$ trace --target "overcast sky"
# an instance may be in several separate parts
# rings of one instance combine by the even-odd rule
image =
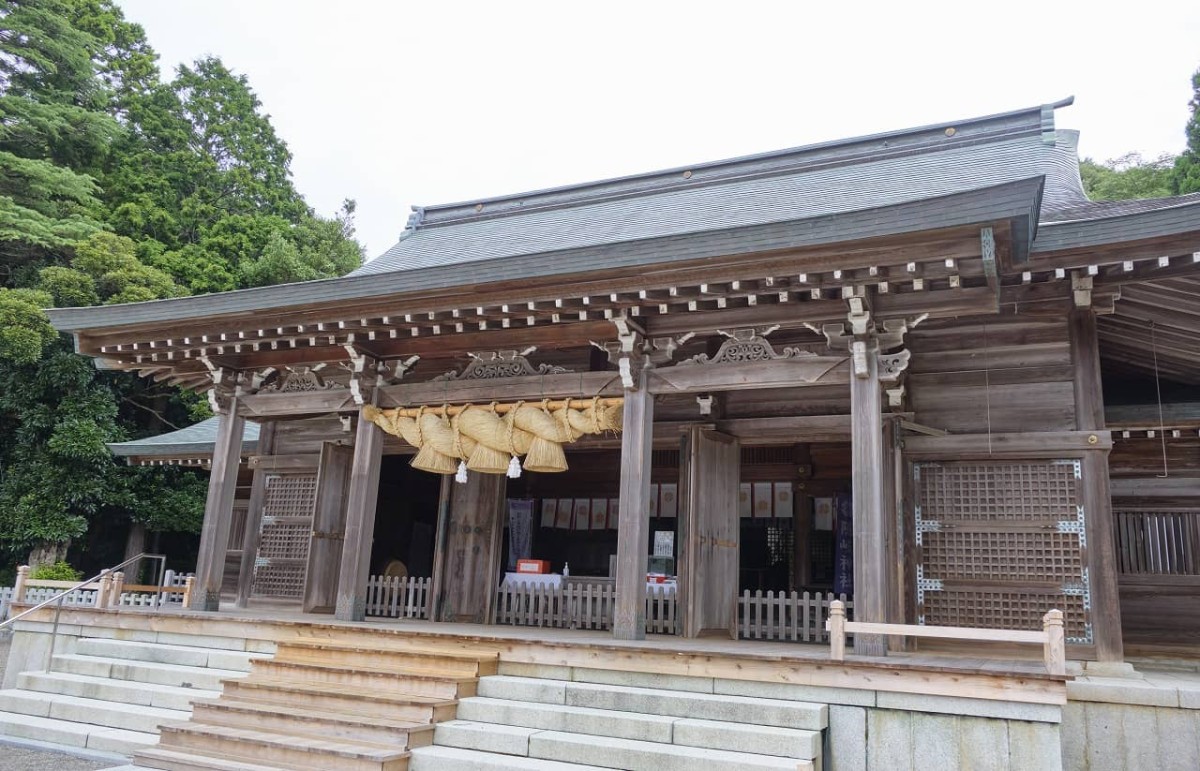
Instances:
[[[411,206],[466,200],[590,180],[1009,110],[1076,96],[1075,106],[1058,111],[1057,125],[1081,130],[1081,153],[1101,160],[1136,150],[1147,156],[1182,150],[1192,72],[1200,65],[1200,1],[1072,2],[811,2],[572,2],[396,2],[285,0],[118,0],[129,18],[144,25],[165,70],[210,53],[247,77],[292,153],[295,182],[314,209],[329,215],[348,197],[358,200],[358,234],[370,258],[389,248],[403,227]]]

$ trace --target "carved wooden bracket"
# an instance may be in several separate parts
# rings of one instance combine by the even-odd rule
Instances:
[[[366,403],[368,390],[397,382],[419,361],[420,357],[415,355],[403,360],[382,361],[359,351],[352,343],[344,346],[350,358],[350,364],[344,366],[350,373],[348,387],[355,403],[360,406]],[[336,383],[327,387],[336,387]]]
[[[623,387],[627,390],[635,390],[636,375],[648,363],[645,351],[645,340],[644,331],[625,316],[619,316],[611,320],[617,330],[618,340],[603,343],[591,341],[592,345],[606,352],[611,363],[617,364]]]
[[[450,371],[433,379],[435,382],[496,379],[535,375],[563,374],[571,371],[563,367],[547,364],[533,365],[526,357],[536,349],[535,345],[519,351],[515,350],[469,353],[473,360],[460,371]]]
[[[742,363],[813,357],[817,355],[799,348],[787,347],[778,353],[765,337],[777,329],[777,325],[760,331],[756,328],[748,328],[729,331],[717,330],[728,338],[711,358],[706,354],[699,354],[680,362],[678,366],[693,365],[708,365],[728,363]]]

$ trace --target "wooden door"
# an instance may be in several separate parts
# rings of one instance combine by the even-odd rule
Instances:
[[[251,596],[300,602],[303,598],[314,512],[317,475],[311,472],[273,472],[265,476],[262,512],[259,539],[255,557]]]
[[[736,438],[697,426],[692,428],[684,435],[681,456],[681,481],[684,488],[681,497],[686,509],[680,520],[681,535],[680,598],[683,611],[683,634],[689,638],[709,634],[727,634],[736,639],[737,618],[736,607],[739,572],[739,546],[740,526],[738,504],[740,473],[740,445]]]
[[[444,532],[437,535],[442,552],[435,561],[436,620],[477,623],[490,623],[499,579],[500,555],[506,510],[506,478],[502,475],[483,474],[471,472],[465,484],[450,482],[448,514],[444,520]]]
[[[331,442],[324,442],[319,463],[303,607],[304,612],[332,613],[336,603],[337,587],[346,523],[346,507],[353,456],[353,447]]]

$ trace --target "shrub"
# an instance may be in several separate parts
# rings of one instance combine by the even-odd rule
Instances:
[[[82,577],[82,573],[74,569],[65,560],[52,564],[44,564],[36,566],[30,571],[29,579],[36,580],[79,581]]]

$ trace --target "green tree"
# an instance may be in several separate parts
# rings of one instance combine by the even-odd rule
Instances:
[[[1187,145],[1185,150],[1176,161],[1173,171],[1172,182],[1172,189],[1175,194],[1184,194],[1200,192],[1200,68],[1192,75],[1193,96],[1189,103],[1192,112],[1186,127]]]
[[[1091,200],[1123,200],[1164,197],[1172,194],[1171,187],[1172,168],[1175,160],[1174,155],[1164,154],[1152,160],[1145,160],[1139,153],[1130,153],[1100,164],[1087,158],[1080,162],[1080,172],[1085,191]]]

